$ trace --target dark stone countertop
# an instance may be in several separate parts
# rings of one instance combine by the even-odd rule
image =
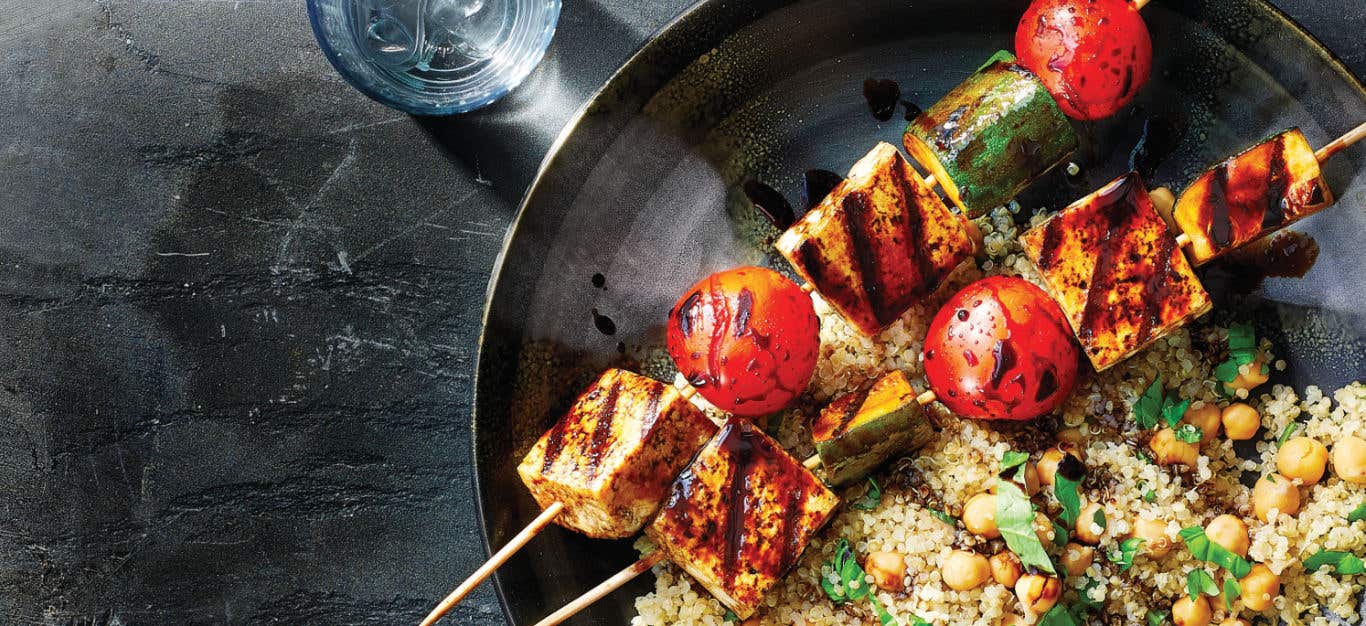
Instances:
[[[645,38],[689,2],[567,1],[551,54],[521,89],[487,111],[454,120],[417,120],[381,107],[348,87],[320,57],[301,0],[56,0],[30,6],[1,1],[0,108],[0,590],[0,624],[411,624],[482,559],[468,459],[471,378],[487,277],[517,203],[549,144],[580,104]],[[1366,75],[1366,6],[1357,0],[1281,0],[1276,3],[1326,41],[1358,75]],[[447,624],[498,624],[503,618],[487,586],[455,611]]]

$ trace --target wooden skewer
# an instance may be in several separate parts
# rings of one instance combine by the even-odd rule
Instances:
[[[563,509],[564,505],[560,502],[554,502],[548,507],[510,541],[437,605],[421,622],[421,626],[430,626],[436,622],[454,607],[467,595],[553,521]]]
[[[1315,152],[1316,159],[1321,163],[1325,161],[1346,148],[1356,143],[1366,137],[1366,121],[1335,140],[1324,146]]]
[[[642,557],[634,563],[601,583],[583,595],[577,598],[539,622],[534,626],[551,626],[559,624],[580,611],[653,567],[665,558],[662,550],[657,549],[649,554]]]
[[[1366,138],[1366,121],[1321,148],[1313,153],[1318,163],[1323,163],[1335,155],[1354,144]],[[1191,243],[1191,239],[1186,233],[1177,234],[1176,241],[1179,247],[1188,247]]]

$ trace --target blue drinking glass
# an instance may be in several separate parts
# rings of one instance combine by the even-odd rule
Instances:
[[[419,115],[450,115],[474,110],[494,102],[523,81],[541,59],[553,36],[561,5],[560,0],[306,0],[314,33],[327,59],[352,86],[385,105]]]

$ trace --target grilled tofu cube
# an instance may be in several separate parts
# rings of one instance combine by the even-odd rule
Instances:
[[[621,369],[609,369],[575,401],[569,412],[538,440],[517,468],[520,476],[542,509],[558,501],[565,507],[555,520],[558,524],[594,538],[624,538],[636,534],[659,508],[676,476],[717,430],[715,424],[671,386]]]
[[[1321,173],[1314,151],[1299,129],[1295,128],[1280,134],[1214,167],[1197,178],[1181,195],[1174,209],[1174,219],[1190,240],[1189,249],[1195,264],[1200,265],[1224,253],[1261,237],[1333,204],[1334,198]]]
[[[801,276],[813,286],[835,310],[863,333],[873,335],[900,317],[917,300],[933,292],[951,270],[973,254],[973,244],[962,222],[891,144],[881,143],[854,165],[846,180],[781,236],[775,245]]]
[[[884,462],[896,456],[907,454],[925,445],[934,435],[936,427],[917,400],[917,393],[902,371],[895,371],[877,380],[870,388],[842,396],[825,408],[812,423],[811,430],[816,449],[822,461],[821,473],[829,484],[839,487],[861,480]]]
[[[1211,301],[1167,227],[1152,205],[1141,178],[1134,172],[1115,180],[1020,236],[1025,254],[1040,272],[1049,290],[1064,311],[1077,337],[1096,370],[1100,372],[1211,309]]]
[[[737,418],[725,425],[674,483],[662,510],[645,531],[654,544],[743,620],[754,613],[766,592],[796,563],[814,533],[829,520],[838,504],[838,497],[800,463],[749,421]]]

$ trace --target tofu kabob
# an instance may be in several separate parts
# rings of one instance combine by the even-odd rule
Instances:
[[[592,537],[625,538],[643,529],[659,548],[540,623],[558,623],[668,557],[679,564],[743,619],[753,612],[763,594],[793,564],[812,535],[832,516],[839,500],[809,471],[818,468],[829,485],[850,485],[889,459],[918,449],[935,430],[921,406],[938,399],[960,416],[1025,420],[1055,410],[1072,391],[1077,363],[1069,325],[1099,372],[1210,309],[1210,302],[1179,249],[1188,247],[1198,265],[1333,203],[1316,165],[1366,134],[1366,124],[1314,154],[1300,132],[1291,130],[1222,164],[1193,183],[1175,207],[1172,221],[1184,232],[1167,247],[1167,228],[1134,173],[1117,179],[1021,238],[1055,299],[1019,279],[985,279],[977,293],[991,296],[985,312],[967,310],[982,297],[952,300],[936,317],[925,345],[926,375],[932,391],[917,393],[899,371],[881,378],[869,390],[837,399],[811,424],[817,455],[800,464],[741,417],[763,415],[788,405],[810,379],[818,343],[807,291],[815,290],[858,330],[873,335],[938,288],[948,273],[972,254],[971,225],[948,209],[935,186],[967,216],[1001,204],[1069,156],[1078,142],[1062,111],[1085,120],[1104,117],[1128,102],[1146,79],[1150,44],[1136,4],[1117,0],[1090,3],[1085,20],[1070,22],[1086,36],[1049,39],[1027,34],[1027,24],[1058,33],[1048,16],[1068,7],[1066,0],[1039,0],[1023,18],[1016,40],[1023,58],[1048,59],[1048,73],[1036,76],[1008,53],[1000,53],[908,126],[902,143],[930,175],[923,178],[890,144],[880,144],[851,170],[849,178],[778,241],[777,246],[807,283],[801,289],[770,270],[745,267],[711,276],[687,292],[670,313],[670,352],[688,382],[713,404],[738,416],[719,430],[687,401],[693,392],[619,370],[608,370],[530,451],[518,471],[544,511],[422,621],[431,625],[552,521]],[[1122,80],[1090,81],[1081,78],[1095,63],[1086,45],[1105,24],[1129,34],[1129,65]],[[740,375],[726,375],[714,328],[752,318],[756,301],[789,303],[770,308],[768,333],[734,326],[751,353]],[[1073,256],[1049,251],[1066,243],[1083,250],[1088,237],[1066,238],[1089,228],[1109,241],[1105,263],[1057,263]],[[1110,278],[1107,291],[1080,276],[1106,274],[1148,277],[1143,290],[1121,290],[1124,279]],[[693,535],[692,530],[726,519],[726,547]],[[1028,359],[1003,355],[1010,336],[1029,337]],[[739,475],[747,486],[772,485],[739,498],[723,492]],[[770,545],[783,533],[779,555],[744,553],[743,546]],[[713,329],[702,350],[691,340],[694,320]],[[958,348],[964,359],[936,358],[935,346]],[[1122,262],[1138,251],[1159,261],[1147,264]],[[1160,305],[1126,308],[1160,292]],[[965,358],[985,345],[993,359]],[[745,287],[759,275],[761,299]],[[1060,49],[1080,62],[1059,64]],[[781,510],[783,524],[761,523]],[[1237,178],[1242,194],[1224,191]],[[978,329],[970,343],[963,323]],[[806,305],[790,306],[794,291]]]
[[[768,269],[750,267],[718,272],[689,289],[670,312],[667,347],[685,379],[711,403],[736,415],[674,483],[658,517],[645,531],[657,549],[536,625],[557,624],[669,557],[743,620],[754,613],[763,595],[794,562],[817,529],[832,517],[838,501],[824,484],[837,487],[858,481],[885,462],[925,445],[936,427],[921,405],[938,400],[956,414],[971,418],[1027,420],[1053,411],[1070,395],[1076,378],[1078,343],[1096,371],[1105,370],[1213,308],[1183,249],[1195,257],[1203,244],[1216,250],[1196,258],[1205,262],[1332,204],[1332,195],[1302,134],[1292,129],[1214,167],[1193,182],[1176,203],[1174,219],[1188,243],[1183,246],[1135,172],[1121,176],[1020,236],[1026,255],[1038,270],[1048,293],[1019,278],[990,277],[968,285],[941,308],[930,327],[923,352],[929,392],[917,393],[901,371],[885,375],[868,389],[837,398],[813,420],[811,431],[818,454],[800,464],[744,418],[782,409],[798,393],[810,374],[805,358],[778,359],[788,348],[770,349],[782,326],[754,330],[753,320],[768,318],[755,307],[781,299],[764,295],[815,290],[852,326],[874,335],[939,286],[950,270],[969,256],[973,246],[966,221],[952,213],[894,147],[881,143],[853,167],[849,177],[775,244],[809,286],[755,287],[785,279]],[[769,452],[774,469],[763,476],[739,469],[724,454],[736,432],[746,432]],[[803,519],[801,536],[774,539],[776,511]],[[1318,152],[1324,159],[1366,136],[1365,123]],[[749,492],[738,500],[717,487],[741,475]],[[774,493],[771,484],[805,484]],[[781,557],[763,552],[764,547],[783,546]],[[788,300],[776,310],[802,309]],[[759,514],[738,527],[734,518]],[[824,483],[806,470],[819,470]]]

